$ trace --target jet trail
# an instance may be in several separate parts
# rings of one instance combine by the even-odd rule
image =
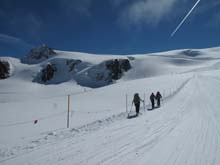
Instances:
[[[192,12],[197,5],[198,5],[201,0],[198,0],[192,8],[188,13],[183,19],[177,27],[173,32],[171,35],[172,38],[175,34],[185,21]]]

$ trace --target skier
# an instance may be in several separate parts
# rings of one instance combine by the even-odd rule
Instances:
[[[152,109],[154,109],[155,105],[154,98],[155,100],[155,96],[153,92],[150,97],[150,100],[152,105]]]
[[[155,97],[157,101],[157,107],[160,107],[160,100],[162,97],[162,96],[158,90]]]
[[[132,104],[133,103],[134,103],[136,110],[136,116],[138,116],[140,107],[140,101],[144,102],[143,101],[141,98],[140,98],[138,93],[135,93],[134,96]]]

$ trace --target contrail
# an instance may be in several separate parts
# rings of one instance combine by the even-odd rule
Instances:
[[[201,0],[198,0],[192,8],[184,18],[173,32],[171,35],[172,38],[175,34],[185,21],[192,12],[197,5],[198,5]]]

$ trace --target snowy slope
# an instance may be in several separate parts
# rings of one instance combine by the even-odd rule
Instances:
[[[33,65],[23,64],[17,59],[4,57],[12,67],[11,77],[0,82],[0,164],[98,164],[169,164],[192,164],[196,165],[207,164],[220,164],[220,143],[220,115],[219,111],[220,85],[220,60],[218,56],[220,48],[211,49],[197,50],[198,55],[179,55],[182,50],[146,55],[128,55],[135,58],[131,60],[132,69],[125,73],[121,80],[117,80],[114,84],[94,89],[81,86],[73,79],[57,85],[43,85],[32,81],[46,61]],[[56,51],[57,55],[49,60],[61,61],[58,59],[79,59],[90,65],[97,65],[106,60],[118,58],[128,58],[124,56],[100,55],[92,55],[83,53]],[[135,109],[131,105],[132,97],[137,91],[145,101],[146,108],[141,104],[141,116],[133,119],[126,119],[126,93],[128,97],[128,111]],[[163,98],[162,107],[151,111],[146,110],[150,107],[148,98],[151,92],[156,92],[157,90],[161,91]],[[70,104],[70,128],[66,129],[67,107],[67,95],[71,95]],[[38,120],[38,124],[34,124],[34,120]]]

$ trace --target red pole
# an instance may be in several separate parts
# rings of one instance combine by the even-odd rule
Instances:
[[[69,119],[70,105],[70,95],[68,95],[68,107],[67,120],[67,128],[69,128]]]

